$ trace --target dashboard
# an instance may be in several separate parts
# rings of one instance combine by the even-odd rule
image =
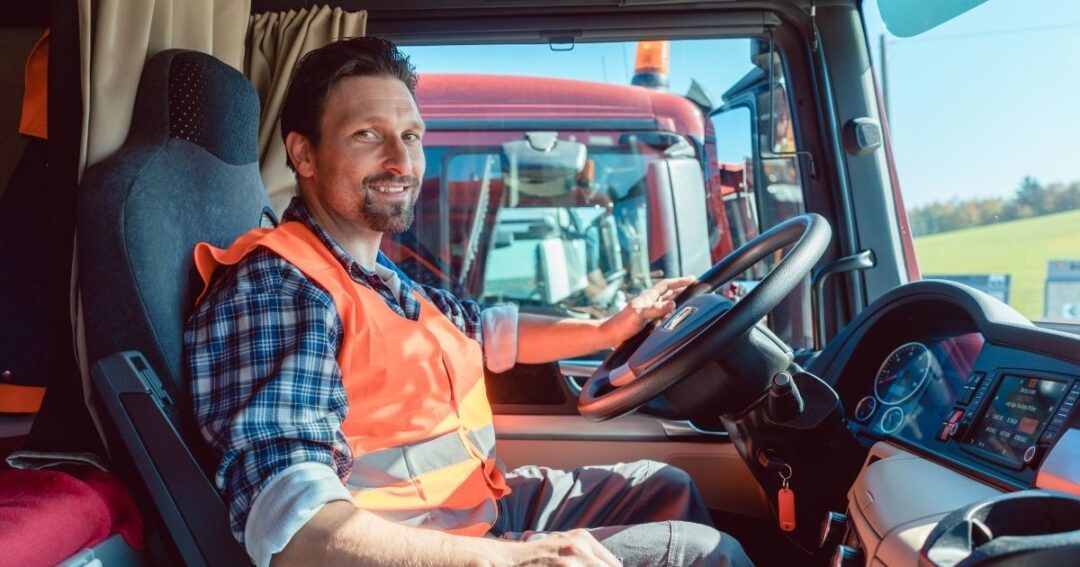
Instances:
[[[952,282],[924,281],[901,286],[880,298],[856,317],[807,367],[836,390],[850,430],[868,453],[855,480],[847,490],[846,513],[830,512],[822,526],[822,545],[836,545],[833,560],[849,557],[865,558],[865,564],[893,565],[922,563],[920,552],[924,545],[934,545],[938,524],[975,504],[984,505],[1008,493],[1046,495],[1047,500],[1030,499],[1019,514],[1043,513],[1046,501],[1064,501],[1064,493],[1080,496],[1080,409],[1080,336],[1039,328],[1004,304],[976,290]],[[1024,535],[1053,533],[1046,521],[1026,527]],[[1026,491],[1034,487],[1054,492]]]
[[[918,282],[892,301],[878,302],[878,308],[835,340],[830,357],[815,362],[812,367],[837,390],[853,433],[867,447],[885,440],[1008,491],[1033,487],[1041,464],[1062,434],[1072,427],[1080,427],[1080,411],[1075,410],[1080,393],[1080,338],[1037,328],[1007,307],[964,287],[934,282]]]

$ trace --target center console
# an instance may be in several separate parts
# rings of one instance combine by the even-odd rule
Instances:
[[[848,549],[837,549],[836,553],[846,553],[852,558],[839,564],[864,564],[905,565],[917,565],[919,548],[940,519],[957,509],[986,498],[1000,495],[1001,491],[893,445],[883,442],[872,447],[862,471],[849,491],[846,523],[834,522],[832,526],[823,526],[822,540],[835,541]]]
[[[822,545],[833,549],[833,565],[938,565],[919,554],[927,548],[957,547],[955,532],[965,534],[964,543],[972,547],[990,543],[997,537],[1021,535],[1030,538],[1055,538],[1056,545],[1069,544],[1069,552],[1080,558],[1080,499],[1067,494],[1080,495],[1080,483],[1072,470],[1080,447],[1080,430],[1069,430],[1052,453],[1046,456],[1036,486],[1052,491],[1013,492],[1001,489],[887,442],[879,442],[872,447],[863,468],[848,493],[848,508],[845,514],[830,513],[822,525]],[[976,423],[970,444],[974,450],[1013,466],[1023,462],[1018,446],[1003,443],[993,424],[1005,423],[1020,431],[1025,417],[988,410]],[[1016,409],[1017,400],[1040,396],[1031,392],[1027,382],[1015,384],[1004,380],[1000,407]],[[1029,546],[1036,552],[1047,551],[1047,544]],[[958,525],[964,522],[979,527],[983,532]],[[951,551],[937,549],[938,555],[947,555]],[[946,523],[956,524],[946,533]],[[1046,387],[1045,391],[1053,394],[1053,387]]]

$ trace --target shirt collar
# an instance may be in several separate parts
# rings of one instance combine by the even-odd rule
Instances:
[[[282,222],[297,221],[303,224],[319,237],[347,272],[351,274],[362,274],[368,278],[379,277],[375,272],[366,268],[352,257],[315,219],[300,196],[294,196],[282,217]],[[380,250],[377,254],[376,263],[397,273],[401,279],[403,289],[412,288],[412,281],[388,258]]]

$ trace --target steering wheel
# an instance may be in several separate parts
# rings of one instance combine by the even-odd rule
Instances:
[[[604,421],[630,412],[645,404],[695,372],[746,334],[787,296],[811,270],[827,248],[831,237],[831,228],[821,215],[809,213],[791,218],[766,231],[719,261],[700,276],[699,282],[685,289],[676,300],[676,309],[661,323],[652,323],[637,336],[621,344],[594,372],[583,386],[578,398],[578,409],[582,416],[594,421]],[[734,305],[716,291],[755,264],[793,243],[793,247],[759,284]],[[766,377],[760,388],[750,388],[729,376],[722,376],[714,386],[731,402],[732,411],[742,410],[764,392],[770,377]]]

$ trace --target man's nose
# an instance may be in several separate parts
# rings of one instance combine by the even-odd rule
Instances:
[[[396,137],[388,140],[384,148],[384,167],[395,175],[402,176],[411,173],[412,167],[412,159],[408,147],[402,139]]]

